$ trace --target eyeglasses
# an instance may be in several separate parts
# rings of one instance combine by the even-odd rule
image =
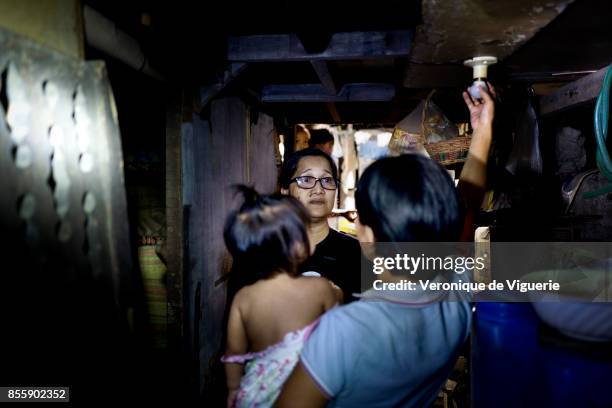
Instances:
[[[338,186],[338,183],[336,179],[332,177],[328,177],[318,178],[311,176],[302,176],[294,178],[290,181],[291,183],[295,182],[299,188],[306,189],[313,189],[318,181],[323,189],[330,190],[336,190]]]

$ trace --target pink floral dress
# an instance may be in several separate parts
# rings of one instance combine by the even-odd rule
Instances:
[[[242,355],[223,356],[221,361],[225,363],[245,363],[245,373],[241,379],[240,388],[236,399],[235,406],[240,408],[245,407],[271,407],[280,393],[282,386],[298,362],[300,352],[309,334],[318,322],[318,320],[303,328],[287,333],[280,342],[270,346],[261,352],[249,353]]]

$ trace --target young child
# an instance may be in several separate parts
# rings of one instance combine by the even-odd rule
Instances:
[[[305,208],[293,197],[278,195],[259,196],[254,189],[243,186],[238,186],[244,197],[244,204],[227,218],[224,233],[225,242],[234,260],[234,271],[248,276],[253,283],[240,289],[233,299],[229,316],[226,351],[222,360],[226,365],[226,375],[229,392],[227,407],[271,407],[283,384],[297,362],[304,342],[319,317],[338,302],[338,292],[326,278],[299,276],[298,267],[311,254],[306,227],[309,217]]]

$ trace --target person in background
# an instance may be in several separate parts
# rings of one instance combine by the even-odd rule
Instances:
[[[251,283],[238,291],[233,299],[229,315],[225,356],[221,358],[225,365],[228,392],[227,407],[271,406],[279,392],[282,385],[296,363],[304,341],[317,318],[336,304],[340,296],[327,279],[299,276],[298,265],[310,255],[310,245],[305,225],[309,222],[308,214],[303,206],[294,198],[280,195],[260,196],[251,188],[240,186],[240,190],[244,196],[244,203],[239,210],[229,215],[224,230],[225,243],[232,256],[237,273],[245,274]]]
[[[321,150],[330,156],[332,155],[333,148],[334,144],[334,138],[332,134],[326,129],[311,129],[310,134],[309,147],[314,148]]]
[[[295,136],[294,141],[295,139],[294,146],[294,151],[298,151],[309,147],[310,135],[309,131],[304,127],[300,125],[296,125]]]
[[[459,351],[468,336],[471,318],[470,303],[466,300],[448,301],[454,293],[423,291],[417,283],[416,290],[375,291],[370,289],[360,295],[360,301],[336,308],[325,314],[309,337],[301,353],[299,362],[285,384],[275,406],[280,407],[424,407],[431,405],[453,366]],[[477,173],[485,167],[491,139],[495,103],[483,88],[481,103],[466,97],[475,131],[467,160],[484,162],[466,164],[464,186],[471,186],[466,194],[460,195],[444,168],[430,159],[414,154],[381,159],[368,167],[359,181],[356,197],[356,205],[359,217],[356,223],[358,239],[363,242],[408,242],[457,241],[463,228],[461,200],[476,199],[479,190],[484,191],[485,176]],[[383,282],[396,283],[407,276],[385,271],[379,276]],[[459,275],[451,273],[453,280]]]
[[[308,148],[294,153],[285,159],[280,177],[281,192],[296,198],[305,206],[309,213],[309,220],[308,233],[311,244],[315,246],[314,254],[299,267],[301,272],[314,272],[329,279],[341,288],[344,294],[344,301],[349,302],[354,299],[351,294],[360,291],[360,283],[361,249],[358,241],[349,235],[333,230],[328,223],[328,218],[332,213],[339,184],[337,167],[330,156],[321,150],[314,148]]]

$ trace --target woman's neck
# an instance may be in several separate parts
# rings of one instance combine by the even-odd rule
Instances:
[[[311,244],[316,246],[318,244],[326,238],[329,232],[330,228],[328,224],[326,219],[318,221],[312,221],[308,229],[308,233]]]

